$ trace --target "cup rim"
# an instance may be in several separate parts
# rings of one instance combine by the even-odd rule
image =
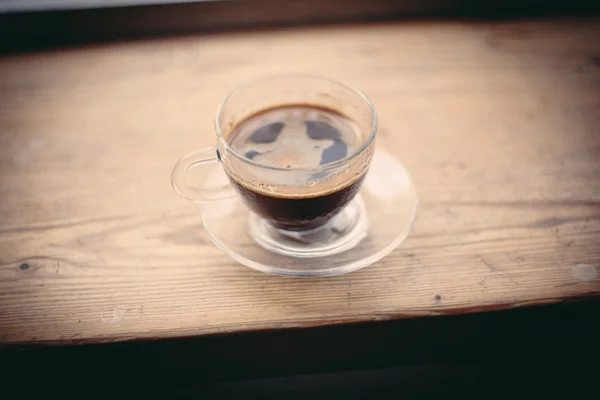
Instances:
[[[296,172],[301,171],[311,172],[338,167],[346,164],[360,155],[370,146],[374,139],[378,128],[378,117],[374,106],[365,94],[355,87],[332,79],[316,75],[294,74],[284,74],[280,75],[273,75],[252,80],[241,85],[236,88],[227,95],[220,104],[217,110],[215,118],[215,129],[218,138],[227,152],[246,164],[265,169],[275,171],[292,171]],[[281,167],[262,164],[252,160],[239,153],[232,148],[222,134],[219,124],[219,119],[229,99],[241,90],[249,87],[258,83],[270,81],[276,79],[283,79],[285,78],[306,78],[327,81],[344,87],[353,92],[361,98],[367,106],[371,114],[372,121],[369,135],[359,148],[342,159],[315,167]]]

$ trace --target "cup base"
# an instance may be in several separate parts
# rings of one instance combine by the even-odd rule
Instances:
[[[360,195],[357,195],[344,209],[324,225],[314,229],[305,231],[290,231],[277,228],[255,214],[251,215],[249,219],[249,234],[256,243],[266,250],[285,256],[303,258],[315,258],[334,255],[348,250],[354,247],[367,235],[368,221],[365,204]]]

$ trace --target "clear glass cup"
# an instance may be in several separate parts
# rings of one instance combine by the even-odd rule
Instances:
[[[416,195],[406,207],[394,208],[394,204],[380,205],[364,201],[358,193],[372,161],[378,124],[376,111],[365,95],[355,88],[329,79],[309,76],[276,76],[251,82],[240,87],[227,96],[218,109],[215,121],[216,146],[195,151],[183,157],[177,162],[172,175],[172,184],[178,194],[199,204],[204,224],[215,243],[235,259],[249,266],[267,272],[298,276],[323,276],[347,272],[379,258],[368,252],[380,254],[382,249],[389,253],[390,243],[398,243],[397,237],[406,236],[416,208]],[[357,149],[338,161],[310,168],[305,167],[262,165],[235,151],[228,142],[229,136],[241,122],[263,111],[280,107],[301,105],[334,111],[352,121],[360,131],[361,142]],[[382,243],[357,246],[370,233],[366,205],[375,208],[385,207],[390,217],[401,212],[405,220],[400,231],[374,237]],[[319,267],[300,260],[317,259],[331,264]],[[344,257],[356,257],[351,262],[343,261]],[[352,248],[363,253],[353,255]],[[331,258],[340,253],[343,257]]]

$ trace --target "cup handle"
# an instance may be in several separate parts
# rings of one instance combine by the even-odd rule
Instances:
[[[182,157],[177,161],[172,173],[172,185],[176,193],[190,201],[197,202],[215,201],[232,196],[234,192],[221,168],[218,173],[208,174],[211,170],[210,166],[214,163],[220,162],[220,156],[218,150],[214,147],[197,150]],[[199,184],[196,186],[190,183],[189,174],[191,170],[197,171],[201,172],[201,176],[193,180]]]

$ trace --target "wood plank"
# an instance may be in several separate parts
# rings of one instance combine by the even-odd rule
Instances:
[[[0,340],[6,343],[111,341],[317,325],[489,310],[550,302],[600,292],[597,270],[600,265],[600,56],[597,19],[476,23],[397,23],[191,36],[7,56],[0,59]],[[282,72],[318,73],[357,85],[370,96],[380,113],[380,143],[402,160],[412,173],[422,201],[413,233],[395,252],[373,266],[345,276],[315,280],[302,280],[264,275],[237,264],[215,248],[201,228],[195,208],[171,192],[169,177],[174,160],[189,150],[214,143],[212,120],[218,103],[231,89],[252,78]]]

